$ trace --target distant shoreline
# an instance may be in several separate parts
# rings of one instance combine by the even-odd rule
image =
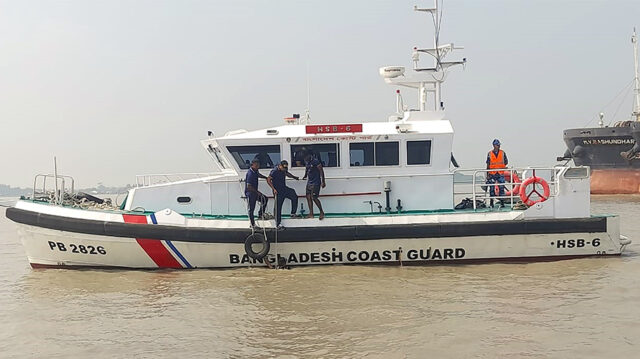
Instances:
[[[121,187],[111,187],[100,185],[95,187],[76,189],[77,192],[84,192],[94,194],[119,194],[129,192],[127,191],[135,186],[132,185],[128,185]],[[33,189],[31,188],[12,187],[11,185],[0,184],[0,197],[14,197],[27,196],[33,194]]]

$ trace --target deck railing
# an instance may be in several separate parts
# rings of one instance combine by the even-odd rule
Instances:
[[[71,194],[75,193],[75,186],[73,177],[64,175],[46,174],[39,174],[35,176],[32,197],[32,199],[43,199],[50,200],[55,204],[60,204],[64,198],[64,193]],[[41,186],[39,186],[39,179],[41,182]],[[52,188],[48,188],[47,185],[52,186]]]
[[[505,183],[488,183],[487,179],[488,173],[496,171],[496,169],[456,169],[455,173],[466,176],[471,176],[471,182],[454,182],[454,196],[466,196],[472,199],[473,203],[473,209],[477,209],[477,201],[480,200],[483,204],[488,199],[501,201],[506,205],[513,207],[520,199],[520,191],[514,191],[515,188],[520,185],[528,178],[535,176],[543,179],[548,183],[550,191],[549,197],[556,197],[558,192],[557,180],[559,172],[565,167],[528,167],[526,168],[507,168],[501,170],[508,181],[505,178]],[[499,186],[503,186],[505,195],[499,196]],[[490,193],[490,186],[494,186],[494,197]],[[519,176],[520,182],[514,181],[515,175]],[[462,189],[466,185],[467,189]],[[508,196],[507,192],[512,192]],[[471,188],[467,188],[470,184]]]
[[[521,181],[505,180],[505,183],[487,183],[486,179],[488,172],[496,170],[480,169],[457,169],[453,171],[454,176],[453,191],[454,202],[458,203],[461,198],[467,197],[473,200],[473,209],[477,209],[478,201],[485,204],[487,199],[500,200],[506,205],[512,206],[520,200],[519,191],[508,195],[506,193],[510,191],[513,192],[514,187],[520,184],[525,180],[533,176],[541,177],[548,183],[550,191],[549,197],[555,197],[558,193],[557,178],[566,167],[528,167],[526,168],[507,168],[502,170],[508,178],[513,179],[517,173]],[[212,183],[233,182],[237,183],[242,187],[242,177],[236,174],[215,172],[213,173],[190,173],[156,174],[136,175],[136,187],[143,187],[189,180],[202,179],[202,183]],[[380,174],[327,176],[327,180],[377,179],[386,179],[408,177],[451,176],[451,172],[444,173]],[[499,196],[499,186],[504,186],[505,195]],[[490,196],[490,186],[495,186],[495,196]],[[460,175],[465,176],[460,179]]]
[[[154,185],[159,184],[168,183],[187,180],[201,178],[210,177],[215,175],[218,173],[175,173],[173,174],[154,174],[136,175],[136,187],[142,187]]]

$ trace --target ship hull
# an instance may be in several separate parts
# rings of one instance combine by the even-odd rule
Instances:
[[[408,216],[400,220],[388,217],[372,217],[363,222],[359,219],[325,219],[323,226],[290,227],[283,231],[266,230],[265,234],[272,244],[268,263],[285,263],[289,266],[330,264],[426,264],[498,261],[535,261],[621,254],[628,241],[619,236],[619,218],[614,216],[558,219],[518,219],[517,212],[471,212],[439,216],[427,215]],[[156,224],[147,222],[148,215],[104,213],[39,205],[32,205],[30,210],[11,208],[7,209],[7,217],[18,223],[18,233],[32,267],[84,267],[156,269],[161,268],[189,269],[196,268],[225,268],[269,265],[263,260],[253,260],[245,251],[245,237],[251,234],[244,221],[203,220],[196,220],[189,224]]]
[[[502,262],[523,261],[528,262],[571,259],[592,256],[621,255],[621,246],[619,242],[605,231],[597,233],[578,232],[572,233],[528,234],[493,236],[476,236],[445,238],[418,238],[406,239],[390,238],[371,240],[330,241],[314,242],[279,242],[277,252],[272,248],[272,254],[284,259],[287,266],[339,264],[357,264],[418,265],[478,262]],[[33,226],[20,225],[19,234],[33,268],[88,268],[173,269],[221,268],[266,266],[264,260],[251,259],[245,252],[243,243],[206,243],[171,241],[171,247],[166,240],[147,240],[157,242],[155,247],[163,249],[157,252],[145,251],[136,238],[99,236],[62,231],[54,231]],[[275,264],[274,257],[269,257],[270,264]]]
[[[640,169],[594,169],[591,173],[591,194],[640,194]]]
[[[640,154],[637,150],[640,139],[640,123],[632,123],[625,127],[582,128],[578,129],[568,129],[564,131],[564,140],[568,150],[563,159],[572,159],[577,166],[589,166],[591,170],[591,194],[640,194]]]

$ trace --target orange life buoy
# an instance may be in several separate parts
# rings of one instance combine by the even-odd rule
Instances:
[[[505,175],[505,180],[514,184],[513,189],[505,193],[506,196],[510,196],[514,195],[519,194],[521,181],[516,172],[513,172],[513,178],[511,178],[510,172],[506,172]]]
[[[536,203],[545,201],[549,198],[550,192],[549,184],[541,177],[534,176],[528,178],[521,184],[520,189],[520,197],[521,201],[529,206],[531,206]],[[536,188],[536,184],[541,184],[543,191],[543,193],[538,192]],[[535,193],[540,199],[534,200],[530,199],[531,195]],[[533,189],[527,195],[527,186],[532,185]]]

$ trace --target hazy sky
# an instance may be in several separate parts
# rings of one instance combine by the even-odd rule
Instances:
[[[30,187],[34,174],[52,171],[52,156],[57,155],[61,172],[75,176],[78,186],[133,184],[135,174],[152,173],[200,172],[210,170],[209,158],[198,143],[210,129],[220,135],[237,128],[254,129],[280,125],[284,116],[303,111],[306,106],[306,71],[310,63],[312,121],[316,123],[383,121],[395,110],[394,87],[385,84],[377,72],[380,65],[410,65],[411,47],[432,45],[431,19],[412,10],[413,5],[430,6],[432,1],[405,0],[387,1],[285,1],[281,0],[247,1],[17,1],[0,1],[0,183]],[[631,110],[631,96],[608,103],[633,79],[631,36],[633,26],[640,27],[640,0],[595,1],[477,1],[445,0],[441,40],[466,47],[461,54],[469,60],[465,70],[454,68],[444,86],[443,100],[456,131],[454,153],[463,167],[482,167],[492,139],[499,138],[514,165],[552,165],[563,152],[562,129],[596,123],[597,113],[604,110],[607,121],[626,118]]]

